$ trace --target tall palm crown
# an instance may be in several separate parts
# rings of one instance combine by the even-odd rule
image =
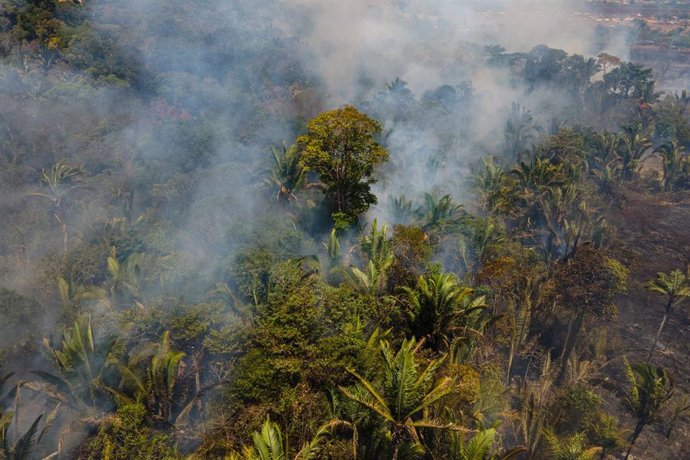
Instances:
[[[306,169],[302,163],[300,150],[294,145],[288,147],[284,145],[281,152],[278,148],[272,147],[272,152],[274,161],[274,165],[272,173],[272,182],[277,188],[277,198],[281,200],[288,201],[296,198],[295,191],[301,187],[304,183],[306,175]]]
[[[419,276],[416,289],[403,288],[412,309],[413,323],[413,331],[419,337],[424,337],[432,348],[439,348],[442,343],[449,341],[450,334],[457,328],[462,326],[462,320],[483,308],[483,297],[477,302],[470,302],[470,297],[473,292],[471,288],[460,286],[453,274],[443,273]]]
[[[453,425],[436,422],[428,414],[430,407],[445,397],[453,390],[453,380],[449,377],[437,378],[437,371],[444,361],[444,357],[430,361],[425,368],[421,369],[415,355],[420,346],[414,339],[404,340],[398,352],[392,351],[388,342],[382,340],[380,347],[383,366],[383,379],[378,384],[370,381],[352,371],[351,372],[359,382],[355,388],[340,388],[346,397],[358,403],[368,409],[372,415],[383,420],[393,445],[392,458],[396,459],[402,444],[422,447],[418,430],[422,428],[454,430],[458,428]]]
[[[649,280],[645,283],[645,287],[650,291],[659,293],[668,296],[668,304],[667,309],[669,309],[682,301],[686,297],[690,297],[690,287],[688,277],[679,270],[675,269],[669,273],[658,273],[655,279]]]
[[[659,419],[662,411],[671,398],[674,392],[673,382],[663,368],[658,368],[647,363],[638,363],[632,366],[625,361],[626,373],[630,386],[625,398],[637,421],[633,433],[631,434],[629,447],[624,459],[628,458],[635,442],[645,427]]]
[[[657,278],[646,281],[645,286],[648,290],[667,296],[667,301],[665,307],[665,312],[656,335],[648,356],[647,362],[651,361],[651,359],[671,309],[687,297],[690,297],[690,279],[679,270],[674,270],[668,273],[657,273]]]

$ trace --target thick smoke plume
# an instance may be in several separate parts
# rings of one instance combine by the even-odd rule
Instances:
[[[382,121],[391,159],[375,189],[380,204],[369,215],[394,223],[388,200],[402,195],[417,201],[424,193],[451,194],[460,202],[467,200],[467,179],[473,161],[499,148],[513,103],[527,108],[544,127],[554,116],[567,118],[573,102],[568,95],[544,88],[535,90],[514,79],[510,70],[489,65],[485,46],[502,46],[507,53],[524,52],[542,44],[591,57],[605,51],[626,59],[625,36],[603,31],[583,18],[586,3],[566,0],[427,1],[383,0],[279,0],[199,1],[91,0],[77,7],[87,18],[71,37],[71,65],[49,65],[50,54],[20,62],[0,62],[0,141],[3,162],[14,165],[12,175],[0,171],[0,286],[24,296],[27,314],[16,319],[23,327],[0,332],[0,348],[12,348],[27,330],[34,345],[59,323],[62,300],[55,286],[55,277],[64,276],[74,298],[82,286],[107,282],[99,277],[114,240],[134,253],[143,246],[163,264],[159,278],[148,277],[146,259],[137,270],[144,299],[159,296],[194,301],[205,298],[217,283],[233,279],[230,266],[238,246],[252,237],[253,225],[270,225],[274,206],[265,196],[271,166],[270,147],[293,143],[305,121],[324,110],[352,103]],[[112,69],[79,68],[82,60],[104,53]],[[138,225],[160,226],[160,232],[139,239]],[[304,255],[320,250],[316,241],[301,241]],[[412,120],[404,105],[424,107],[423,115]],[[34,347],[36,362],[23,368],[24,373],[47,362]],[[71,266],[68,275],[57,267]]]

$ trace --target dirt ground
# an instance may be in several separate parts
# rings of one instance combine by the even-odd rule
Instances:
[[[676,193],[654,193],[626,191],[621,205],[613,209],[606,218],[617,227],[621,253],[630,255],[630,278],[628,295],[619,297],[617,304],[620,310],[619,317],[610,323],[609,358],[613,359],[611,369],[611,378],[620,381],[624,379],[620,373],[622,356],[626,356],[629,362],[645,361],[664,312],[664,299],[661,295],[649,292],[643,286],[644,281],[655,277],[657,272],[675,269],[687,270],[690,259],[690,192]],[[653,363],[666,369],[675,380],[676,392],[674,397],[677,402],[690,393],[690,298],[672,310],[652,360]],[[679,423],[670,439],[666,439],[658,427],[647,427],[632,450],[635,459],[678,460],[690,459],[690,419],[686,418]],[[613,396],[609,401],[611,409],[617,410],[626,427],[634,428],[634,420],[618,402],[619,398]]]

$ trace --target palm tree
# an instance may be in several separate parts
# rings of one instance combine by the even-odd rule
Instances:
[[[548,415],[547,408],[551,401],[552,389],[554,382],[554,374],[551,364],[550,355],[547,353],[541,366],[540,375],[535,384],[530,384],[526,378],[523,382],[520,397],[520,407],[518,415],[518,422],[527,459],[532,459],[537,452],[541,442],[541,438],[544,433],[543,428]]]
[[[50,168],[50,170],[42,169],[41,174],[41,181],[48,190],[45,192],[34,192],[29,195],[41,197],[50,200],[53,206],[53,213],[55,218],[61,227],[63,235],[63,254],[67,254],[68,244],[67,213],[66,202],[70,193],[78,188],[83,187],[79,180],[82,173],[82,169],[69,166],[63,161],[59,161]]]
[[[403,195],[396,197],[391,197],[389,200],[389,207],[394,224],[395,223],[407,224],[414,214],[412,208],[412,201],[409,200]]]
[[[44,344],[53,360],[57,374],[37,370],[32,372],[54,387],[53,389],[44,389],[43,393],[61,403],[81,413],[90,413],[102,403],[100,399],[103,395],[102,379],[106,364],[106,358],[114,342],[114,338],[107,338],[99,343],[95,340],[90,315],[82,315],[73,324],[72,328],[64,333],[62,341],[59,348],[50,343],[49,339],[44,339]]]
[[[59,403],[46,417],[42,428],[39,432],[39,425],[45,414],[38,415],[26,431],[20,435],[18,428],[18,417],[20,394],[20,388],[31,382],[17,382],[8,393],[4,395],[4,386],[15,373],[11,372],[0,376],[0,458],[4,460],[27,460],[35,458],[36,447],[42,440],[45,434],[55,420],[60,407]],[[14,412],[5,411],[4,407],[10,398],[14,398]],[[14,424],[14,435],[10,436],[10,427]],[[45,458],[52,458],[59,452],[56,452]]]
[[[43,416],[41,415],[35,418],[33,422],[24,434],[18,438],[15,442],[11,443],[8,434],[8,430],[13,417],[13,413],[4,413],[0,410],[0,457],[4,460],[29,460],[34,458],[34,448],[41,440],[45,432],[45,428],[39,432],[39,424]]]
[[[251,446],[245,446],[241,453],[231,452],[228,457],[228,460],[287,460],[289,455],[279,426],[267,417],[260,431],[252,432],[252,438],[253,442]],[[327,424],[320,427],[311,441],[305,443],[293,459],[298,460],[310,460],[319,458],[320,446],[325,437],[331,434],[329,430],[331,425]]]
[[[413,330],[416,336],[424,338],[431,348],[438,349],[444,344],[448,345],[451,334],[461,329],[467,325],[467,320],[485,308],[484,296],[470,301],[473,289],[459,285],[454,275],[449,273],[440,273],[419,276],[415,290],[403,286],[403,291],[406,295],[412,308]]]
[[[674,190],[675,186],[684,170],[685,166],[688,162],[687,156],[675,140],[658,147],[654,152],[660,154],[662,159],[663,175],[661,183],[663,191],[670,191]]]
[[[139,282],[140,274],[145,258],[144,253],[133,253],[129,255],[123,263],[119,262],[117,257],[116,248],[113,246],[107,260],[108,285],[111,298],[115,300],[127,298],[138,298],[141,294],[139,287]]]
[[[490,428],[478,431],[469,441],[465,441],[464,436],[460,433],[452,433],[450,443],[450,454],[448,458],[451,460],[483,460],[488,457],[494,444],[497,432],[494,428]]]
[[[601,447],[586,448],[586,437],[585,433],[578,433],[566,439],[562,439],[555,435],[553,431],[546,429],[545,434],[549,447],[549,458],[553,460],[594,460],[597,456],[602,451]]]
[[[370,233],[361,239],[360,246],[362,252],[368,260],[367,264],[363,270],[353,265],[348,270],[344,271],[345,276],[350,285],[360,292],[374,296],[378,296],[385,291],[387,283],[387,273],[394,261],[394,256],[390,238],[388,236],[388,226],[384,224],[379,230],[377,222],[378,221],[374,220]]]
[[[404,340],[398,352],[394,353],[386,341],[381,341],[380,348],[383,359],[383,381],[377,384],[368,380],[351,370],[349,372],[357,378],[359,384],[352,388],[339,387],[346,397],[358,403],[383,422],[392,444],[391,459],[397,460],[402,448],[417,451],[424,451],[419,429],[462,430],[462,428],[451,423],[444,423],[430,417],[429,411],[434,404],[449,395],[453,388],[453,380],[449,377],[436,378],[436,374],[445,357],[433,360],[421,371],[415,356],[420,346],[414,339]]]
[[[337,233],[336,229],[334,228],[329,235],[328,243],[324,245],[326,250],[327,250],[329,262],[329,267],[333,268],[339,264],[341,259],[340,248],[340,244]]]
[[[422,228],[427,229],[452,221],[457,218],[462,209],[462,205],[456,204],[450,195],[445,195],[439,198],[437,194],[425,193],[423,205],[418,208],[416,212],[418,217],[423,223]]]
[[[672,308],[682,302],[686,297],[690,297],[690,281],[687,276],[679,270],[674,270],[669,273],[657,273],[656,279],[649,280],[645,283],[645,287],[649,290],[663,295],[667,297],[667,301],[665,307],[665,312],[647,359],[649,363],[655,349],[669,314]]]
[[[620,167],[617,163],[617,159],[605,162],[601,162],[597,161],[596,167],[592,169],[592,173],[598,185],[600,191],[608,195],[614,195],[620,174]]]
[[[182,363],[185,353],[172,350],[169,331],[165,331],[159,344],[144,344],[131,351],[126,362],[112,354],[108,357],[108,363],[117,369],[121,379],[119,388],[107,388],[120,404],[131,404],[141,401],[145,404],[150,415],[159,420],[173,422],[173,416],[179,408],[183,414],[187,412],[182,408],[181,401],[175,398],[178,387],[180,374],[183,368]]]
[[[276,186],[277,190],[276,195],[277,199],[287,202],[296,198],[295,191],[299,189],[304,183],[306,176],[306,169],[302,163],[300,149],[295,145],[288,147],[284,144],[282,148],[282,151],[275,147],[271,148],[274,162],[274,166],[272,172],[271,182]]]
[[[387,280],[384,271],[377,269],[376,265],[370,260],[363,270],[353,265],[349,267],[349,270],[344,270],[345,281],[358,292],[376,297],[383,293],[385,289]]]
[[[338,284],[342,279],[343,270],[341,266],[343,258],[341,252],[340,242],[337,234],[337,230],[333,228],[329,235],[328,241],[322,244],[327,253],[327,264],[322,270],[324,278],[330,283],[334,285]]]
[[[619,142],[619,147],[615,150],[618,155],[618,160],[621,166],[621,173],[623,180],[631,180],[638,168],[642,156],[651,147],[651,143],[645,135],[642,124],[632,124],[622,127],[622,135]]]
[[[545,219],[544,199],[543,195],[566,184],[566,177],[563,170],[563,164],[554,165],[548,158],[540,158],[536,157],[529,163],[521,162],[511,170],[512,183],[511,185],[512,203],[507,211],[517,219],[520,227],[524,229],[543,224]]]
[[[608,224],[605,217],[589,206],[587,202],[575,188],[568,185],[554,190],[546,195],[544,200],[540,200],[546,221],[546,227],[549,233],[547,240],[546,254],[553,259],[559,258],[563,262],[574,257],[581,246],[587,243],[598,249],[604,244],[607,232]]]
[[[520,160],[529,143],[536,135],[542,131],[542,128],[535,124],[531,111],[526,109],[519,104],[513,103],[512,106],[511,114],[505,125],[504,134],[504,147],[507,157],[516,162]]]
[[[625,431],[621,429],[618,422],[615,417],[603,413],[599,413],[595,422],[590,425],[589,431],[589,435],[594,445],[601,447],[601,454],[600,459],[604,460],[608,452],[616,452],[622,449],[625,444],[624,435]]]
[[[510,345],[508,355],[508,361],[506,371],[506,384],[510,384],[515,357],[528,340],[532,320],[533,306],[538,302],[538,294],[541,286],[542,280],[533,278],[528,276],[524,276],[515,281],[515,293],[506,296],[507,300],[507,314],[505,315],[510,329],[509,333]]]
[[[40,393],[57,403],[54,409],[46,418],[42,434],[54,420],[59,410],[65,407],[77,414],[62,431],[58,444],[59,450],[64,439],[74,431],[96,428],[103,419],[105,409],[113,404],[103,383],[107,357],[115,342],[115,337],[106,337],[98,341],[94,334],[90,315],[81,315],[73,324],[72,328],[64,332],[60,345],[55,345],[48,339],[42,340],[53,362],[56,373],[37,370],[30,371],[43,381],[23,381],[21,386]]]
[[[524,447],[517,447],[501,454],[490,455],[497,436],[497,432],[496,428],[481,429],[468,440],[466,441],[462,433],[454,432],[450,434],[449,452],[448,457],[443,457],[451,460],[510,460],[516,458],[525,451]]]
[[[467,221],[467,231],[458,239],[458,247],[462,261],[465,270],[474,275],[476,272],[507,240],[501,227],[496,220],[489,218],[474,218]]]
[[[540,192],[546,189],[559,186],[566,183],[566,178],[564,174],[562,164],[555,165],[547,158],[540,158],[536,157],[529,163],[522,161],[517,164],[510,172],[517,180],[519,187],[534,192]]]
[[[673,382],[666,373],[664,369],[655,367],[647,363],[638,363],[632,367],[625,359],[626,374],[631,387],[625,394],[626,401],[638,421],[630,438],[630,445],[624,458],[627,460],[634,444],[646,426],[658,420],[664,407],[672,397],[674,390]]]
[[[487,156],[483,161],[481,168],[473,176],[473,185],[479,198],[480,203],[484,210],[489,211],[493,209],[500,194],[503,189],[505,174],[503,168],[497,164],[493,156]]]
[[[377,220],[373,221],[370,233],[362,238],[360,245],[362,251],[380,272],[385,272],[392,265],[394,257],[390,239],[388,236],[388,225],[384,224],[379,230]]]
[[[105,289],[94,286],[84,286],[69,282],[61,277],[57,277],[57,288],[61,309],[62,307],[61,315],[68,321],[73,320],[77,320],[84,304],[91,303],[102,307],[107,310],[111,308],[111,302],[107,295],[108,293]]]
[[[246,446],[242,449],[242,453],[232,452],[228,455],[228,460],[287,460],[282,434],[278,425],[274,423],[267,417],[260,431],[252,433],[253,444],[250,446]]]
[[[591,170],[595,167],[597,162],[604,163],[608,162],[617,157],[616,151],[621,145],[620,141],[621,135],[618,133],[614,133],[604,130],[604,131],[594,134],[593,138],[594,144],[594,151],[589,156],[590,162],[589,166]]]
[[[612,133],[605,130],[603,132],[597,133],[593,136],[594,146],[593,150],[588,157],[588,168],[598,185],[600,191],[613,196],[621,176],[621,167],[619,157],[617,150],[622,144],[620,134],[616,133]]]

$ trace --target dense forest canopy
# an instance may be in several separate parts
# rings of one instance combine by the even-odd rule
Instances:
[[[0,459],[464,459],[684,458],[690,438],[690,391],[687,341],[690,245],[690,101],[686,53],[690,53],[687,2],[482,1],[144,0],[0,0]],[[664,56],[645,63],[635,57],[658,52]]]

